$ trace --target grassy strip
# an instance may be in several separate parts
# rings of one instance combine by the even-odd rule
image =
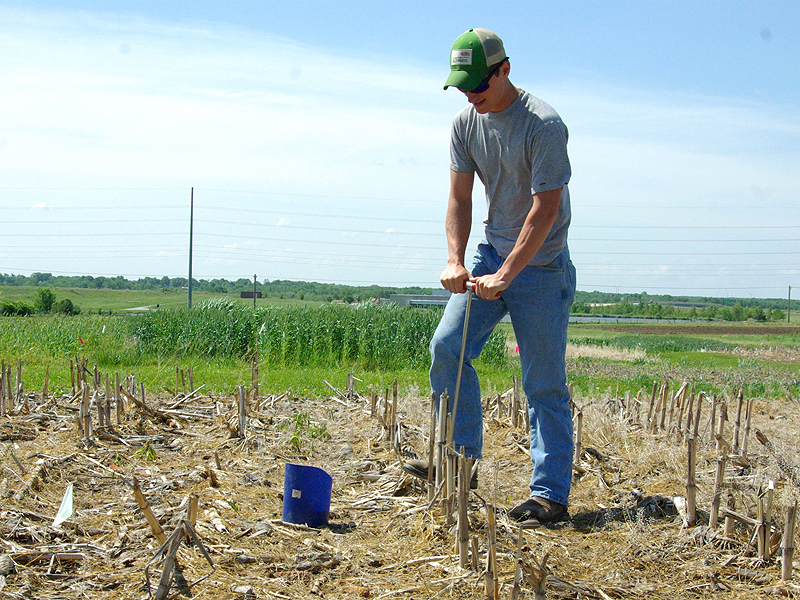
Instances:
[[[627,362],[578,358],[568,363],[568,380],[575,386],[576,397],[623,396],[629,391],[633,397],[642,389],[647,397],[654,381],[671,380],[676,386],[685,379],[695,383],[697,390],[711,394],[732,393],[742,385],[746,395],[769,398],[800,397],[800,383],[797,365],[781,366],[760,364],[756,361],[726,356],[727,368],[719,368],[718,364],[695,362],[679,355],[664,355],[663,360]],[[122,366],[115,363],[97,365],[100,372],[125,376],[132,373],[148,390],[166,394],[176,391],[175,367],[194,369],[194,386],[204,386],[204,392],[231,395],[238,385],[250,386],[251,362],[235,358],[162,358],[142,357],[140,361]],[[333,394],[324,380],[343,390],[350,365],[320,366],[262,365],[259,372],[259,387],[263,394],[289,392],[296,397],[323,398]],[[427,367],[390,370],[352,368],[358,380],[357,389],[362,392],[372,389],[383,394],[396,376],[401,386],[401,393],[425,396],[430,392]],[[23,379],[26,390],[37,391],[42,389],[45,371],[49,368],[51,393],[66,394],[71,391],[69,359],[49,357],[39,361],[20,356],[23,360]],[[502,392],[510,387],[512,375],[520,376],[519,363],[500,368],[477,364],[483,395],[491,395]],[[13,365],[18,357],[3,351],[0,356]],[[705,353],[700,358],[714,358]]]
[[[203,386],[203,393],[232,396],[239,385],[251,386],[251,363],[242,359],[210,359],[174,361],[170,360],[146,360],[126,368],[98,365],[99,371],[112,377],[117,373],[123,379],[132,373],[138,382],[144,383],[147,392],[169,395],[181,390],[176,381],[176,367],[183,369],[192,368],[194,387]],[[343,392],[349,368],[312,366],[300,367],[278,366],[259,368],[259,389],[262,395],[289,392],[293,397],[312,398],[326,398],[334,393],[325,381]],[[392,387],[393,380],[397,377],[402,395],[426,396],[431,392],[426,369],[373,370],[353,370],[357,380],[356,389],[362,393],[372,390],[382,395]],[[49,393],[66,396],[72,392],[69,360],[51,358],[43,362],[34,362],[23,358],[23,381],[26,392],[38,392],[42,390],[45,373],[49,371]],[[479,372],[484,394],[500,393],[511,387],[511,375],[519,375],[519,368],[496,369],[489,367],[480,367]]]
[[[104,373],[133,374],[151,390],[175,389],[175,368],[193,366],[196,385],[205,385],[205,391],[229,394],[240,384],[250,385],[252,350],[258,348],[260,363],[260,387],[264,393],[289,391],[296,396],[323,397],[331,394],[323,379],[341,388],[350,369],[362,382],[359,389],[385,390],[396,376],[403,386],[422,395],[428,394],[428,344],[441,312],[369,305],[354,307],[337,305],[266,307],[256,310],[226,301],[202,304],[194,309],[164,309],[136,317],[84,316],[41,316],[0,319],[0,358],[13,365],[22,358],[25,387],[29,390],[41,389],[45,371],[50,370],[50,389],[66,393],[71,389],[69,358],[81,357]],[[647,359],[619,360],[612,356],[572,359],[568,366],[569,380],[583,393],[649,393],[653,380],[693,381],[699,391],[733,393],[742,387],[747,395],[784,398],[800,396],[800,364],[791,361],[796,336],[780,337],[787,359],[770,360],[752,349],[770,350],[772,335],[749,336],[743,344],[734,337],[647,334],[570,327],[570,341],[577,344],[645,351]],[[505,338],[510,329],[502,324],[477,363],[485,395],[505,390],[512,374],[519,374],[519,361],[509,359]],[[738,348],[748,349],[747,353],[733,353]]]
[[[142,308],[182,308],[187,306],[187,290],[171,288],[151,290],[124,290],[81,288],[67,288],[51,287],[57,300],[68,299],[81,309],[82,314],[90,314],[129,313]],[[31,286],[6,286],[0,286],[0,300],[19,301],[33,304],[39,287]],[[192,302],[196,305],[203,302],[217,300],[221,298],[241,305],[246,308],[253,308],[253,299],[240,299],[238,293],[226,294],[194,290]],[[266,297],[256,301],[258,307],[277,305],[320,305],[320,301],[284,300]]]
[[[367,385],[384,386],[400,373],[422,391],[427,390],[428,345],[441,315],[440,311],[371,305],[354,307],[340,305],[267,307],[255,310],[224,300],[203,303],[194,309],[164,309],[133,317],[89,316],[42,316],[0,319],[0,358],[12,363],[24,360],[26,389],[40,389],[46,372],[50,371],[50,389],[65,392],[71,390],[69,358],[83,358],[104,373],[133,374],[150,389],[175,388],[175,367],[193,366],[196,386],[206,382],[208,391],[228,392],[240,384],[250,384],[250,364],[257,348],[264,388],[322,397],[330,392],[322,380],[353,369]],[[504,331],[500,329],[491,338],[478,364],[500,371],[508,361]]]

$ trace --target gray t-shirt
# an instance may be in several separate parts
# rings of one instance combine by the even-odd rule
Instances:
[[[451,138],[451,169],[457,172],[476,172],[485,187],[488,211],[485,227],[486,240],[504,257],[510,255],[532,204],[532,194],[562,188],[559,213],[548,236],[529,264],[544,265],[553,261],[567,245],[567,232],[571,217],[568,183],[572,173],[567,153],[568,130],[555,110],[546,103],[522,90],[517,98],[503,111],[479,115],[471,104],[455,115]]]

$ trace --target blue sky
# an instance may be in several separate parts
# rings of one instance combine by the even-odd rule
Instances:
[[[11,2],[0,0],[0,201],[5,223],[0,241],[0,272],[148,276],[187,275],[189,197],[195,187],[194,277],[279,278],[365,284],[436,286],[446,255],[442,224],[448,184],[448,141],[451,116],[465,104],[461,93],[442,89],[451,41],[469,27],[484,26],[500,33],[512,62],[511,81],[555,106],[570,129],[573,212],[570,244],[581,290],[748,297],[785,297],[789,285],[800,285],[800,217],[796,193],[800,186],[800,5],[795,2],[508,2],[503,4],[439,2]],[[477,184],[473,247],[480,238],[483,192]]]

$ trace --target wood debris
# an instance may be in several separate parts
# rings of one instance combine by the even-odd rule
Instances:
[[[5,365],[0,437],[5,444],[0,481],[0,592],[15,598],[89,597],[140,600],[147,593],[156,598],[521,598],[675,598],[724,591],[755,599],[769,590],[796,594],[793,556],[796,467],[788,457],[800,441],[761,412],[758,398],[714,399],[695,392],[692,383],[653,382],[652,390],[633,396],[582,397],[574,390],[576,435],[571,521],[557,526],[522,530],[507,518],[505,507],[524,499],[529,473],[525,409],[518,382],[487,398],[484,458],[479,462],[480,488],[469,490],[471,464],[447,444],[448,417],[433,410],[441,399],[403,396],[396,380],[381,393],[358,394],[353,374],[326,402],[242,388],[227,396],[204,395],[189,370],[176,369],[175,388],[164,396],[147,393],[134,376],[104,376],[77,359],[70,394],[56,396],[7,385],[16,375]],[[335,481],[329,527],[318,529],[282,522],[283,467],[288,462],[313,464],[329,471]],[[406,475],[400,468],[405,457],[429,456],[439,467],[427,485]],[[74,514],[57,527],[51,526],[67,484],[74,489]],[[759,455],[747,440],[751,429],[770,453]],[[689,497],[685,522],[680,519],[673,498]]]

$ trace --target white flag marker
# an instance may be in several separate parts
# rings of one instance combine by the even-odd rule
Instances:
[[[67,487],[58,512],[53,523],[53,527],[56,527],[68,519],[73,513],[73,484],[69,483]]]

